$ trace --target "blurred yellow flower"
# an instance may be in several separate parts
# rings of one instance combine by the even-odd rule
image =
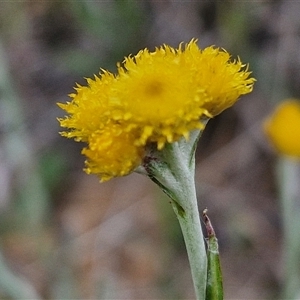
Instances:
[[[270,141],[279,153],[286,155],[300,158],[300,101],[296,99],[288,99],[279,104],[279,105],[271,116],[265,121],[264,126],[264,130]]]
[[[185,45],[181,44],[178,49],[165,45],[151,52],[147,49],[142,50],[135,55],[126,57],[122,64],[118,64],[118,73],[114,75],[102,69],[100,76],[93,79],[87,79],[88,86],[76,86],[76,93],[70,95],[72,101],[65,104],[57,104],[70,115],[59,119],[61,126],[70,130],[60,133],[64,136],[87,143],[88,147],[83,150],[88,159],[86,163],[86,172],[98,174],[102,181],[118,176],[126,175],[135,169],[142,161],[146,145],[154,142],[159,150],[163,149],[166,143],[171,143],[177,141],[182,137],[188,138],[191,130],[204,128],[203,119],[211,118],[235,103],[239,96],[251,92],[255,79],[251,78],[246,66],[239,61],[230,61],[230,55],[224,50],[212,47],[200,50],[196,43],[196,39]]]

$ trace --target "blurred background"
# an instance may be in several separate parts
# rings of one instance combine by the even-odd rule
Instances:
[[[196,182],[200,211],[207,207],[219,239],[226,299],[277,299],[282,285],[282,223],[275,176],[277,156],[268,144],[262,132],[262,121],[275,105],[286,97],[300,97],[300,1],[157,1],[153,0],[67,1],[0,1],[0,299],[194,299],[194,292],[184,244],[177,221],[166,196],[147,178],[136,173],[101,184],[95,176],[88,176],[83,172],[84,158],[80,153],[82,145],[58,136],[60,129],[56,118],[65,115],[55,103],[68,101],[68,94],[72,92],[76,82],[85,84],[84,77],[91,77],[99,72],[100,67],[115,72],[117,62],[145,47],[152,49],[164,43],[177,47],[180,42],[189,42],[191,38],[198,38],[201,49],[211,44],[224,48],[250,66],[257,81],[253,93],[243,97],[236,105],[209,122],[197,150]]]

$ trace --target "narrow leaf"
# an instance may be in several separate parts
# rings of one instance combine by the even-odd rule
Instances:
[[[207,277],[206,296],[206,300],[223,300],[223,287],[222,274],[221,270],[219,252],[218,245],[218,241],[216,237],[215,232],[213,228],[210,220],[207,214],[207,208],[203,212],[203,217],[207,232],[208,236],[206,239],[207,243],[207,258],[208,262],[207,269]]]

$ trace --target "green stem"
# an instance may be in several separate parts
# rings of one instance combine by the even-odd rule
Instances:
[[[189,198],[188,202],[184,209],[185,213],[183,214],[178,210],[177,205],[174,205],[172,201],[174,211],[180,224],[186,247],[191,270],[195,291],[197,299],[205,299],[206,283],[207,264],[206,253],[205,245],[201,228],[200,220],[198,210],[197,199],[192,194],[184,196]]]
[[[284,278],[283,299],[299,299],[300,291],[299,283],[300,281],[300,271],[298,262],[300,258],[300,240],[299,236],[300,220],[299,216],[300,214],[300,190],[299,185],[300,167],[299,162],[286,157],[283,157],[279,159],[278,182],[280,189],[280,196],[282,212],[283,226],[283,258]]]
[[[151,179],[162,188],[162,189],[171,199],[172,206],[180,224],[186,246],[197,299],[201,300],[205,299],[207,271],[207,262],[205,245],[200,220],[197,201],[194,178],[195,166],[195,159],[194,157],[196,145],[201,133],[200,131],[193,131],[188,142],[184,138],[179,141],[168,145],[163,150],[158,151],[155,147],[151,148],[149,156],[145,159],[144,166],[146,172]]]

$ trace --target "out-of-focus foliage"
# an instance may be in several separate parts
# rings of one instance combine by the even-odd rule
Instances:
[[[79,145],[59,137],[57,117],[62,113],[56,106],[56,102],[66,102],[76,82],[84,84],[84,77],[90,77],[102,67],[114,72],[118,60],[147,46],[151,49],[164,43],[177,47],[180,42],[198,38],[200,46],[216,45],[225,49],[249,63],[257,82],[254,93],[242,99],[237,105],[209,123],[200,142],[197,154],[197,184],[200,210],[208,207],[219,241],[224,280],[225,295],[226,299],[277,299],[282,281],[280,260],[281,222],[273,172],[275,156],[267,144],[261,131],[261,121],[274,104],[287,97],[299,98],[300,88],[299,15],[300,3],[296,1],[115,1],[8,1],[0,3],[0,250],[0,298],[7,299],[29,298],[74,299],[92,298],[105,299],[187,299],[193,297],[193,287],[183,242],[178,226],[168,201],[150,181],[140,175],[135,174],[103,184],[82,172],[83,161]]]

